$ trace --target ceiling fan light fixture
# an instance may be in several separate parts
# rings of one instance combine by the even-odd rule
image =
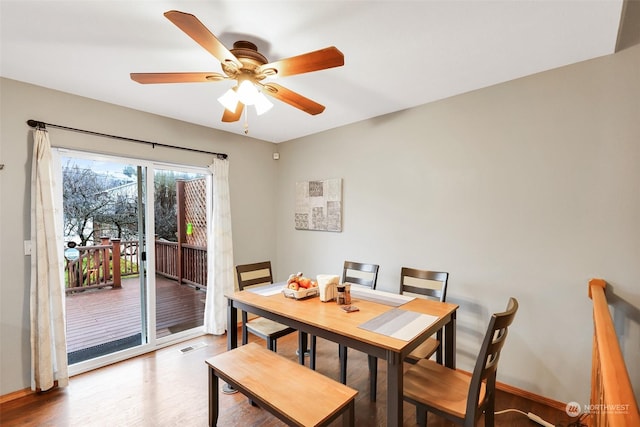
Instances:
[[[254,105],[260,93],[258,91],[254,84],[249,80],[243,80],[238,87],[237,94],[239,101],[246,105]]]
[[[256,109],[257,115],[261,115],[267,112],[273,107],[273,103],[271,103],[263,93],[259,92],[256,98],[254,105]]]
[[[238,103],[239,97],[233,87],[227,91],[221,96],[217,100],[228,110],[235,113]]]
[[[215,82],[227,80],[236,80],[236,85],[217,99],[225,108],[221,121],[227,123],[238,121],[246,110],[244,105],[255,105],[257,113],[262,115],[274,106],[264,95],[266,94],[311,115],[317,115],[326,110],[324,106],[278,84],[270,82],[265,84],[261,83],[266,77],[285,77],[323,70],[344,65],[344,55],[334,46],[271,62],[259,51],[254,43],[247,41],[236,41],[230,51],[195,15],[175,10],[164,12],[165,17],[219,61],[224,74],[216,72],[177,72],[155,73],[131,73],[130,78],[138,83],[145,84],[207,82]]]

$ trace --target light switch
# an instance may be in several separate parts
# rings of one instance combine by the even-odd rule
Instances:
[[[24,255],[26,256],[31,255],[32,247],[32,242],[29,240],[25,240],[24,243]]]

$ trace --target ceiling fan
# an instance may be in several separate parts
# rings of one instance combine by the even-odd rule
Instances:
[[[261,94],[266,94],[312,115],[320,114],[325,110],[324,106],[276,83],[262,81],[268,77],[283,77],[326,69],[344,65],[344,55],[334,46],[269,63],[265,57],[258,51],[256,45],[248,41],[237,41],[229,51],[194,15],[173,10],[164,13],[164,16],[220,61],[224,74],[212,72],[130,73],[131,79],[142,84],[212,82],[227,80],[236,80],[236,85],[219,98],[225,109],[222,118],[222,122],[234,122],[239,120],[246,105],[254,105],[259,115],[271,108],[272,104]]]

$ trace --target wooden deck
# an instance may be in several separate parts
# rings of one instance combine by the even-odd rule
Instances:
[[[109,288],[85,291],[81,293],[67,295],[66,300],[67,335],[67,352],[71,352],[131,336],[141,332],[141,310],[139,278],[122,279],[122,288],[114,289]],[[156,275],[156,309],[157,337],[163,337],[179,331],[203,325],[206,292],[187,285],[177,285],[178,282]]]

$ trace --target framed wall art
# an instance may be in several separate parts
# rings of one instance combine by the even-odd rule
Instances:
[[[306,230],[342,232],[342,178],[333,179],[309,181],[296,182],[295,195],[296,195],[295,206],[295,228],[299,230]]]

